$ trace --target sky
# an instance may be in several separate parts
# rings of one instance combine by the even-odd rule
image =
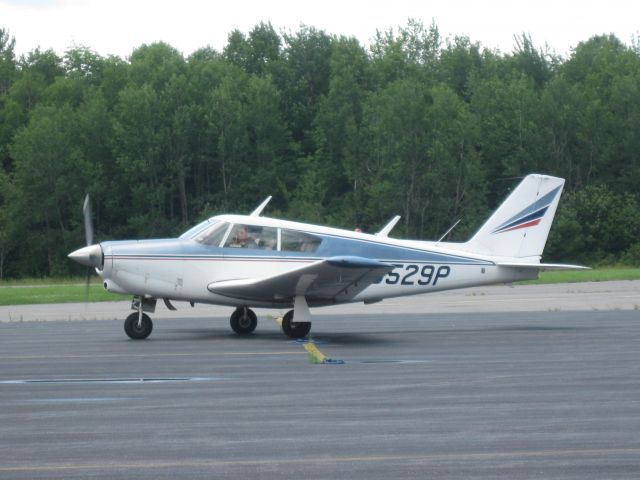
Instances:
[[[135,48],[147,43],[163,40],[187,55],[200,48],[209,46],[221,51],[230,32],[235,29],[248,33],[259,21],[270,22],[276,31],[294,33],[303,25],[313,26],[332,34],[357,37],[362,44],[369,45],[377,30],[384,31],[406,25],[409,17],[421,21],[427,26],[434,21],[443,38],[465,35],[482,46],[508,53],[514,49],[514,35],[528,33],[536,46],[566,57],[577,44],[595,35],[612,33],[629,46],[640,33],[640,3],[636,0],[581,1],[551,0],[522,1],[514,0],[420,0],[368,0],[324,0],[311,2],[302,0],[228,0],[224,2],[199,0],[0,0],[0,26],[16,39],[16,53],[23,54],[37,48],[52,49],[61,54],[74,45],[87,47],[102,55],[114,54],[126,59]]]

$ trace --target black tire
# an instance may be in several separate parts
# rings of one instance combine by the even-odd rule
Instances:
[[[124,322],[124,329],[127,335],[132,339],[139,340],[147,338],[151,333],[153,328],[153,324],[149,316],[143,313],[140,326],[138,326],[138,322],[139,314],[136,312],[129,315]]]
[[[294,312],[293,310],[289,310],[284,316],[282,322],[282,330],[288,337],[296,339],[303,338],[309,334],[311,327],[311,322],[293,322]]]
[[[257,325],[257,316],[251,309],[244,307],[238,307],[233,313],[230,318],[230,326],[234,332],[240,335],[246,335],[252,333],[255,329]]]

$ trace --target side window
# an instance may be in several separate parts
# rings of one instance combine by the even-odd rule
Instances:
[[[277,246],[277,231],[275,228],[241,224],[236,224],[233,227],[225,243],[224,247],[235,248],[246,248],[268,250],[275,250]]]
[[[300,252],[315,252],[318,248],[321,242],[321,239],[313,235],[296,231],[282,230],[281,235],[281,251]]]
[[[195,241],[202,244],[216,247],[220,245],[229,225],[228,223],[224,222],[217,222],[212,225],[208,228],[197,234],[193,239]]]

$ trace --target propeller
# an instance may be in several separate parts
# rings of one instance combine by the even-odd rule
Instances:
[[[68,257],[77,262],[88,267],[86,276],[85,289],[85,300],[88,300],[91,270],[93,268],[102,268],[103,262],[103,254],[101,246],[93,244],[93,229],[91,211],[90,198],[88,193],[84,199],[83,210],[84,223],[86,246],[69,254]]]
[[[93,230],[91,213],[90,197],[88,193],[85,198],[83,206],[84,226],[85,230],[86,246],[89,246],[93,244]]]
[[[83,205],[83,214],[85,233],[86,246],[88,247],[93,244],[93,227],[92,223],[91,212],[90,197],[87,192]],[[85,303],[88,303],[89,295],[90,282],[91,272],[91,267],[88,267],[86,271],[85,292]]]

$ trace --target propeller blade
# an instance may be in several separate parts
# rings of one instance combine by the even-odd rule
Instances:
[[[90,199],[89,194],[87,194],[84,201],[83,209],[84,223],[85,231],[86,245],[88,246],[93,244],[93,228],[92,223],[91,212]]]
[[[91,268],[87,268],[86,274],[85,293],[85,304],[88,303],[89,299],[90,278],[91,276]]]

